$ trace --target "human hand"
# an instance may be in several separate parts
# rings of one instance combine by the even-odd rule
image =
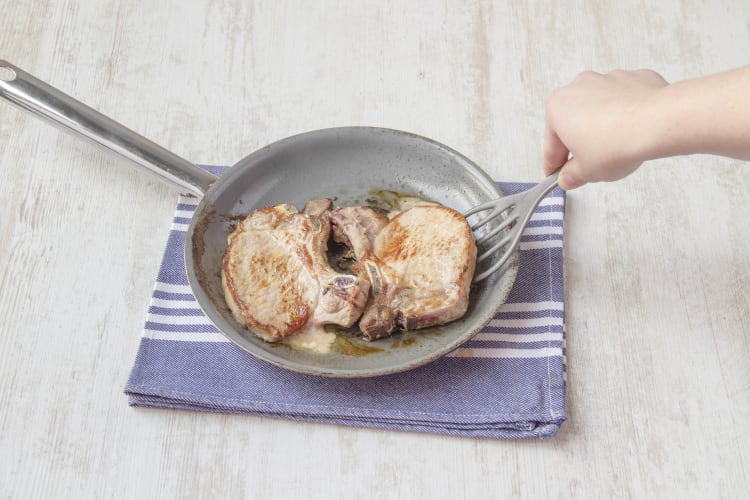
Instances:
[[[590,182],[618,180],[635,171],[649,156],[651,109],[660,90],[669,84],[657,73],[650,70],[622,71],[616,70],[606,74],[601,74],[591,71],[582,72],[569,84],[555,90],[549,95],[546,105],[546,122],[544,142],[544,171],[547,176],[562,167],[558,182],[563,189],[573,189]]]

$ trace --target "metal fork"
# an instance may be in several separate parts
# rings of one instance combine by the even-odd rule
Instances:
[[[475,276],[473,280],[476,284],[490,276],[504,265],[518,245],[522,233],[531,217],[532,213],[546,194],[557,186],[558,170],[537,185],[526,191],[487,202],[472,208],[463,215],[467,217],[486,211],[491,211],[487,215],[470,225],[472,230],[476,231],[491,221],[506,213],[502,222],[485,234],[477,238],[476,243],[478,247],[488,241],[506,228],[510,228],[502,239],[477,257],[477,264],[495,254],[504,247],[503,256],[488,269]]]

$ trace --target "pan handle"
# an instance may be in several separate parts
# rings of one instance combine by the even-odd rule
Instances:
[[[0,97],[76,136],[90,140],[104,149],[132,162],[147,172],[183,190],[202,196],[217,177],[213,175],[120,124],[44,82],[5,61],[0,60]]]

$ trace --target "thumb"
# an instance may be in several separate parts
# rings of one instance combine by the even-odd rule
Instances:
[[[558,179],[558,185],[566,191],[580,187],[587,183],[582,177],[580,170],[580,162],[574,157],[572,157],[561,167]]]

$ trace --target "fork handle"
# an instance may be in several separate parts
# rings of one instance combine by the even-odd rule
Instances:
[[[538,184],[532,188],[523,193],[523,199],[520,203],[526,205],[530,205],[529,209],[529,213],[542,201],[540,200],[553,189],[558,186],[559,169],[547,177]]]
[[[530,189],[502,198],[507,204],[507,206],[515,206],[514,212],[519,213],[527,213],[527,216],[519,221],[523,227],[529,219],[533,211],[545,196],[553,189],[558,186],[557,179],[558,181],[559,169]]]
[[[517,221],[517,230],[509,249],[510,252],[517,246],[520,241],[521,234],[532,216],[534,211],[544,197],[553,189],[558,186],[559,169],[547,177],[538,184],[527,191],[514,195],[519,197],[514,211],[523,214],[523,218]]]

